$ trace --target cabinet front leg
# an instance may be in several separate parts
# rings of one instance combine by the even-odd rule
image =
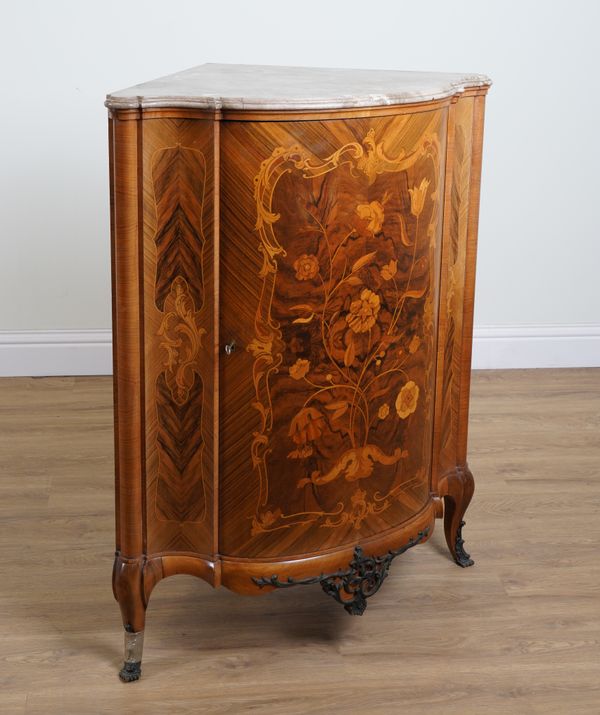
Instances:
[[[141,667],[145,621],[146,605],[143,589],[143,559],[126,559],[117,554],[115,560],[113,574],[113,591],[120,608],[125,631],[124,638],[124,665],[118,675],[123,682],[131,682],[139,679],[141,675]]]
[[[456,563],[462,567],[472,566],[474,562],[464,548],[464,541],[462,535],[462,528],[465,524],[463,517],[474,493],[474,481],[472,473],[466,465],[446,475],[440,482],[440,494],[444,499],[444,527],[446,540],[450,551]]]

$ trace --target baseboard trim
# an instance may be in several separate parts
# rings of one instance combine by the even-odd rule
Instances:
[[[526,325],[476,326],[474,332],[473,369],[541,368],[554,367],[600,367],[600,324],[556,325]],[[0,376],[108,375],[112,373],[111,330],[55,330],[51,331],[0,331]]]
[[[50,376],[73,375],[107,375],[112,373],[112,330],[66,330],[32,331],[0,331],[0,376]]]
[[[550,368],[573,367],[600,367],[600,324],[565,324],[484,326],[475,326],[472,369]]]

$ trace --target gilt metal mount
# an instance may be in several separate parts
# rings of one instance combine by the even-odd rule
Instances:
[[[366,599],[375,594],[379,589],[387,576],[392,560],[427,538],[429,531],[427,527],[398,550],[391,550],[382,556],[366,556],[359,545],[355,547],[353,557],[347,570],[301,579],[296,579],[289,577],[285,580],[280,580],[276,574],[269,577],[252,578],[255,584],[261,587],[270,586],[280,588],[286,588],[298,585],[310,585],[319,583],[325,593],[332,597],[343,606],[350,615],[362,615],[367,606]]]

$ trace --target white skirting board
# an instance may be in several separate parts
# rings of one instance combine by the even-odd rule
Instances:
[[[473,369],[481,369],[565,367],[600,367],[600,324],[515,325],[476,326],[474,332]],[[112,372],[111,330],[56,330],[52,331],[0,331],[0,376],[108,375]]]
[[[472,367],[479,369],[590,367],[600,367],[600,324],[587,324],[508,325],[475,326]]]
[[[104,375],[112,373],[112,330],[63,330],[41,331],[30,331],[0,331],[0,376],[49,376],[72,375]]]

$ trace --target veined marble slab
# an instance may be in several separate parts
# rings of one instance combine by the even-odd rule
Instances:
[[[489,86],[492,82],[487,76],[479,74],[441,73],[386,70],[337,69],[257,65],[205,64],[181,72],[160,78],[109,94],[105,103],[107,107],[115,109],[165,107],[178,107],[208,109],[267,110],[311,110],[394,105],[429,101],[455,95],[471,87]]]

